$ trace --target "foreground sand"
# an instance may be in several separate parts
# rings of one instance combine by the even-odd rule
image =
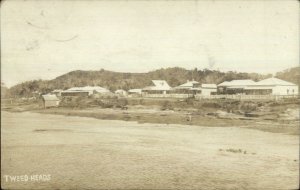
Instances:
[[[2,112],[1,143],[1,184],[4,189],[153,189],[297,189],[299,182],[299,158],[299,136],[266,132],[244,128],[234,127],[205,127],[180,125],[150,124],[141,124],[134,122],[99,120],[91,118],[31,113],[27,112],[19,113]],[[35,174],[51,174],[51,181],[42,182],[6,182],[3,175],[32,175]]]

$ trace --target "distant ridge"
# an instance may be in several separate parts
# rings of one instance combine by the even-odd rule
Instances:
[[[76,86],[101,86],[109,89],[113,91],[117,89],[124,89],[126,90],[134,88],[142,88],[151,85],[151,80],[156,79],[166,80],[172,87],[174,87],[184,83],[188,80],[194,80],[203,83],[213,83],[218,84],[224,81],[227,81],[241,79],[251,79],[255,81],[261,80],[273,76],[271,75],[264,75],[255,73],[233,72],[232,71],[226,72],[222,72],[214,70],[207,70],[209,69],[200,70],[196,69],[190,70],[178,67],[174,67],[172,68],[160,69],[145,73],[127,73],[108,71],[103,69],[96,71],[84,71],[78,70],[67,73],[52,80],[36,80],[24,82],[14,86],[9,89],[5,90],[5,94],[2,94],[2,97],[11,97],[32,96],[32,92],[38,91],[42,93],[47,93],[55,89],[65,89]],[[299,85],[300,67],[290,68],[276,74],[276,77]]]

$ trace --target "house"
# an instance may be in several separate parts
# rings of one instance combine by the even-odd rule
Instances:
[[[130,89],[129,91],[128,89],[128,94],[142,94],[142,89]]]
[[[42,95],[43,104],[44,108],[54,107],[58,107],[59,105],[60,100],[58,99],[56,95],[48,94],[46,95]]]
[[[199,82],[192,80],[194,81],[188,81],[185,83],[176,87],[172,90],[172,93],[179,94],[193,94],[200,93],[201,91],[200,83]]]
[[[218,92],[221,94],[241,94],[245,93],[244,90],[245,87],[250,86],[256,84],[256,82],[252,80],[247,79],[245,80],[238,80],[226,81],[221,83],[217,85]]]
[[[115,95],[116,94],[120,96],[127,96],[128,95],[127,91],[126,91],[122,89],[119,89],[115,91]]]
[[[172,89],[169,85],[165,80],[152,80],[153,86],[149,86],[142,89],[142,92],[145,94],[166,94]]]
[[[78,96],[83,97],[87,97],[91,94],[87,91],[83,91],[71,90],[66,90],[61,92],[61,96],[65,97],[70,96]]]
[[[131,89],[129,90],[128,91],[128,96],[132,97],[136,97],[137,96],[138,97],[142,95],[142,89]]]
[[[298,95],[298,87],[297,85],[290,82],[285,81],[277,78],[272,77],[255,83],[244,88],[244,90],[246,94],[259,95]]]
[[[86,86],[82,88],[84,90],[93,92],[94,94],[98,93],[102,94],[109,93],[111,92],[107,89],[99,86]]]
[[[99,86],[86,86],[84,87],[73,87],[67,90],[61,92],[61,96],[90,96],[94,94],[100,93],[101,94],[109,93],[111,92],[107,89]]]
[[[202,84],[201,87],[201,94],[204,95],[213,95],[217,93],[217,85],[215,84]]]

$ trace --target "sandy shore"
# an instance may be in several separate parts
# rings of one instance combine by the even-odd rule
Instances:
[[[282,117],[284,116],[278,117],[271,115],[271,117],[261,118],[247,117],[240,115],[219,111],[215,109],[201,111],[193,109],[176,111],[172,110],[167,110],[151,109],[143,107],[139,108],[134,107],[127,110],[116,109],[112,108],[86,108],[82,109],[62,108],[41,109],[33,110],[33,112],[45,114],[50,114],[72,116],[89,117],[104,120],[112,120],[135,121],[142,123],[171,124],[177,124],[198,126],[217,127],[236,127],[249,128],[269,132],[290,134],[295,135],[299,135],[299,109],[294,109],[294,118]],[[211,116],[207,114],[211,112]]]
[[[84,105],[89,105],[85,107],[80,106],[76,107],[61,106],[57,108],[44,109],[41,104],[30,102],[16,102],[12,104],[8,102],[1,104],[1,111],[18,112],[30,111],[36,113],[72,116],[89,117],[104,120],[112,120],[135,121],[142,123],[171,124],[177,124],[198,126],[219,127],[239,127],[255,129],[263,131],[296,135],[300,135],[299,114],[299,105],[295,102],[291,103],[287,102],[276,103],[272,102],[266,103],[260,103],[261,105],[256,110],[251,112],[247,115],[237,106],[230,112],[223,108],[216,108],[219,106],[225,105],[225,107],[232,104],[229,102],[218,102],[210,103],[210,105],[194,106],[187,106],[184,102],[181,108],[180,105],[180,101],[175,102],[171,109],[162,109],[163,102],[156,100],[152,100],[146,105],[131,105],[125,106],[129,109],[123,109],[115,107],[111,108],[103,108],[98,105],[90,105],[86,101]],[[134,103],[141,103],[142,99]],[[155,103],[162,103],[158,105],[152,105]],[[239,104],[244,105],[241,102]]]
[[[265,132],[246,128],[232,127],[202,127],[190,125],[158,124],[142,124],[135,122],[100,120],[92,118],[32,113],[27,112],[17,113],[2,112],[1,145],[1,180],[2,188],[7,189],[297,189],[299,182],[299,158],[299,136]],[[37,174],[50,174],[52,178],[48,181],[7,182],[2,175],[34,175]]]

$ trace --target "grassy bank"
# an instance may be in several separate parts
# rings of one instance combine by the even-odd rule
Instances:
[[[223,100],[197,101],[193,99],[187,99],[183,100],[177,99],[154,99],[132,98],[128,99],[124,98],[66,98],[61,101],[60,107],[57,108],[43,109],[40,101],[36,100],[28,101],[2,102],[2,110],[13,111],[32,111],[40,113],[86,117],[90,117],[107,120],[115,120],[136,121],[142,123],[152,123],[175,124],[191,125],[217,127],[230,127],[234,126],[241,127],[246,127],[266,131],[299,135],[299,100],[286,100],[283,102],[265,102],[245,101]]]

